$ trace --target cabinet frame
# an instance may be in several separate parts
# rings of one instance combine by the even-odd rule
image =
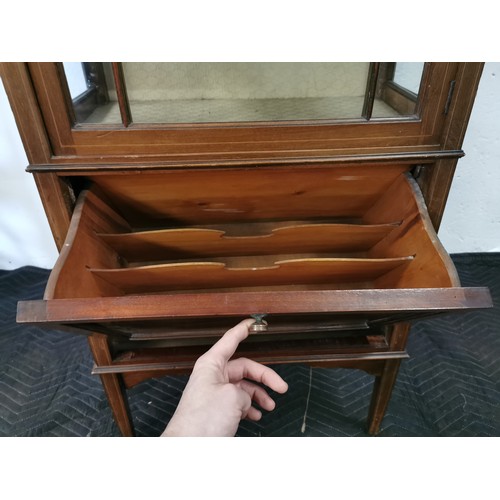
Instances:
[[[396,162],[410,164],[422,190],[433,227],[438,230],[457,161],[464,154],[461,148],[482,70],[483,63],[429,63],[422,87],[419,115],[391,120],[381,119],[342,121],[333,120],[272,123],[246,123],[158,125],[136,124],[113,126],[73,126],[58,63],[0,63],[0,72],[29,161],[29,171],[33,174],[58,248],[62,249],[69,228],[77,196],[82,189],[86,176],[104,175],[112,171],[123,173],[171,169],[195,168],[206,169],[277,167],[288,168],[326,163],[360,164],[367,161],[376,167],[377,163]],[[412,308],[402,304],[405,313],[395,325],[388,328],[384,335],[386,348],[384,354],[350,355],[329,351],[329,359],[308,359],[311,366],[339,366],[363,369],[376,377],[368,421],[369,433],[377,434],[390,397],[401,359],[407,356],[405,348]],[[89,343],[96,365],[94,372],[100,376],[118,426],[124,435],[133,435],[133,430],[124,389],[152,376],[179,372],[162,364],[161,349],[156,356],[152,351],[133,366],[113,359],[115,347],[111,337],[95,332],[89,335]],[[457,308],[488,307],[487,291],[449,288],[446,292]],[[71,319],[51,307],[44,311],[35,309],[39,306],[27,303],[19,307],[36,316],[40,323],[57,321],[62,325],[71,326]],[[235,307],[234,315],[250,313],[250,304],[240,301]],[[427,308],[433,304],[432,292],[422,298]],[[95,316],[88,319],[87,328],[99,319]],[[146,306],[138,301],[136,314]],[[163,305],[159,299],[154,306],[161,309]],[[418,312],[419,305],[413,301],[414,312]],[[182,314],[186,311],[186,304],[181,304]],[[189,362],[181,371],[189,370]],[[374,293],[372,304],[377,307]],[[345,298],[356,299],[344,293]]]

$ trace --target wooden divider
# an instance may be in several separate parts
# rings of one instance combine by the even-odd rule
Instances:
[[[117,269],[90,269],[90,272],[112,284],[128,294],[136,294],[163,291],[207,289],[283,285],[316,285],[328,283],[334,289],[336,283],[354,283],[371,281],[397,267],[411,262],[412,256],[387,259],[321,258],[296,259],[277,261],[271,267],[236,268],[228,267],[224,262],[194,262],[165,264]]]
[[[397,227],[399,223],[376,225],[334,224],[318,223],[314,224],[290,225],[272,229],[266,234],[258,234],[242,236],[229,236],[222,225],[220,230],[200,228],[181,228],[118,234],[102,234],[98,235],[127,261],[140,261],[167,260],[173,258],[202,257],[216,257],[247,255],[261,255],[295,253],[354,252],[367,251]]]

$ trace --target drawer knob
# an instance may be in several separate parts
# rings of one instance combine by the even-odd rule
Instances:
[[[263,318],[267,315],[265,314],[254,314],[250,316],[256,321],[250,327],[250,331],[253,332],[263,332],[267,331],[268,324]]]

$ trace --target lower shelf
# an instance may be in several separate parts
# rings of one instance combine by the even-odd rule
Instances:
[[[286,339],[261,341],[259,333],[252,335],[237,348],[234,358],[247,357],[264,364],[305,363],[313,364],[367,361],[380,361],[386,359],[400,359],[408,357],[407,353],[403,351],[390,351],[383,335],[373,333],[369,335],[339,335],[334,333],[330,335],[323,334],[321,337],[311,338]],[[136,347],[137,343],[133,341],[116,341],[113,345],[116,353],[111,364],[103,366],[94,366],[93,374],[146,372],[157,371],[179,372],[191,370],[197,360],[216,340],[212,340],[208,345],[191,345],[172,347],[141,347],[141,343]]]

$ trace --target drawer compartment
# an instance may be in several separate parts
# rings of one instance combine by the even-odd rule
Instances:
[[[254,313],[266,313],[278,318],[288,315],[327,315],[342,326],[357,316],[356,323],[366,326],[450,310],[484,306],[490,300],[487,290],[461,288],[456,271],[431,226],[419,188],[409,173],[407,165],[377,165],[300,167],[289,169],[284,179],[280,168],[188,170],[121,174],[104,173],[88,177],[89,186],[79,196],[65,246],[49,280],[43,301],[20,303],[18,321],[67,324],[105,333],[116,332],[129,337],[151,329],[151,324],[160,320],[166,336],[172,323],[183,318],[244,317]]]

